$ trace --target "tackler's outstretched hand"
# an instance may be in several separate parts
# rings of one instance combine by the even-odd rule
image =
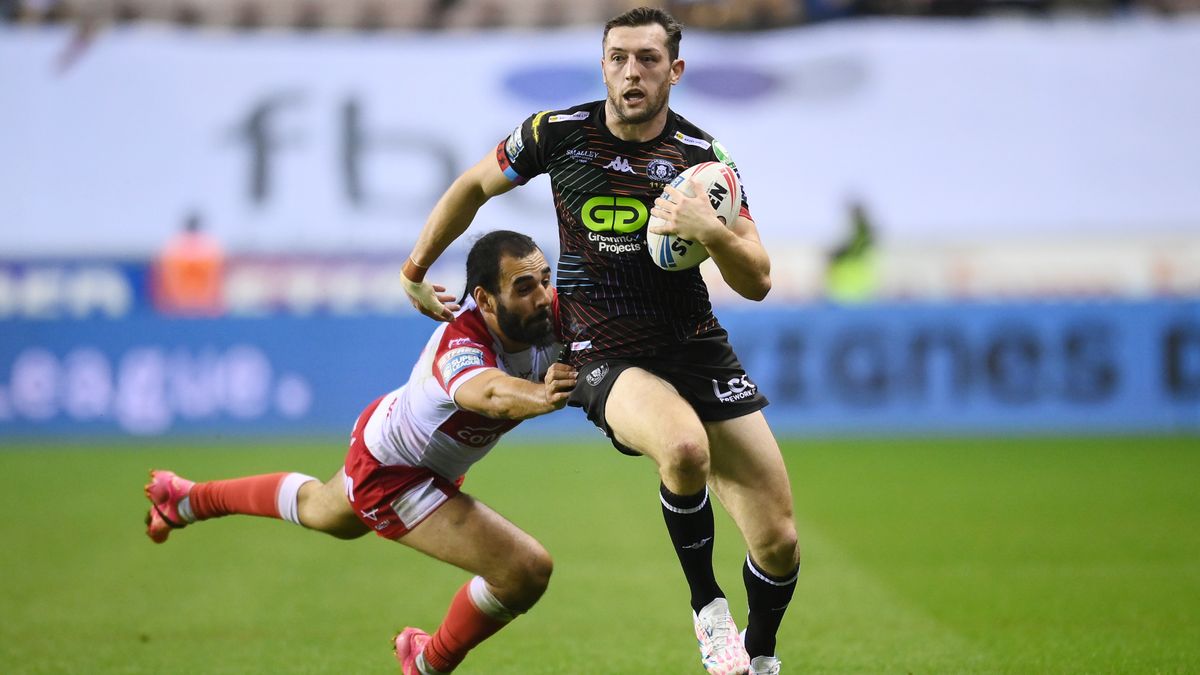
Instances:
[[[425,268],[414,263],[410,258],[405,264],[401,273],[401,283],[414,308],[427,317],[442,321],[452,321],[453,313],[461,307],[455,302],[456,297],[446,292],[445,286],[427,283],[424,279]]]

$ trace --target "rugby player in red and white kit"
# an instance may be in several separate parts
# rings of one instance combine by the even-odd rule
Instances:
[[[467,292],[459,309],[439,286],[439,297],[456,310],[453,320],[434,330],[406,384],[369,404],[356,421],[344,466],[326,483],[299,473],[278,473],[207,482],[191,482],[169,471],[153,471],[145,491],[152,504],[147,519],[149,537],[163,543],[171,531],[197,521],[234,514],[274,517],[347,540],[372,532],[476,574],[455,594],[443,623],[433,635],[409,627],[395,638],[396,656],[405,675],[453,672],[469,651],[533,605],[546,590],[552,566],[550,556],[537,541],[485,505],[459,490],[465,472],[522,420],[563,408],[575,384],[575,370],[557,360],[562,347],[556,340],[557,299],[546,258],[529,237],[512,231],[496,231],[479,238],[467,256]]]

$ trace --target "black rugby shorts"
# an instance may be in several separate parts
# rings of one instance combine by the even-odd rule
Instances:
[[[670,383],[692,407],[701,421],[710,422],[736,418],[761,410],[769,403],[742,367],[728,340],[728,334],[722,327],[691,339],[666,352],[653,357],[635,357],[595,360],[579,368],[577,384],[569,400],[569,405],[583,408],[589,418],[612,442],[616,449],[625,454],[636,456],[642,454],[617,442],[605,418],[604,410],[614,382],[622,371],[634,367],[644,369]],[[647,415],[653,415],[654,411],[648,410]]]

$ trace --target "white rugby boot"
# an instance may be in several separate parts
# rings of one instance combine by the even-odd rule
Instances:
[[[694,627],[700,650],[702,663],[709,675],[744,675],[750,669],[750,658],[743,644],[725,598],[719,596],[694,615]]]
[[[773,656],[759,656],[752,659],[749,672],[750,675],[780,675],[781,671],[781,661],[777,658]]]

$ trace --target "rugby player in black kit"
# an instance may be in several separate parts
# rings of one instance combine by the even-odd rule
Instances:
[[[698,270],[663,271],[646,252],[646,227],[652,213],[666,221],[654,231],[697,241],[707,249],[726,283],[743,297],[759,301],[770,291],[770,263],[745,199],[735,223],[724,225],[700,190],[691,198],[667,184],[685,168],[708,160],[736,166],[718,141],[668,108],[669,89],[681,79],[686,65],[678,56],[681,28],[667,12],[641,7],[618,16],[604,26],[602,70],[608,93],[606,100],[531,115],[482,160],[455,181],[435,206],[404,268],[403,282],[415,306],[428,316],[449,321],[454,298],[424,280],[426,270],[470,224],[481,204],[544,172],[550,176],[561,241],[556,281],[569,361],[580,373],[572,399],[623,453],[649,456],[657,465],[663,516],[690,589],[694,623],[703,665],[711,673],[780,673],[775,637],[795,587],[799,559],[790,485],[779,447],[761,411],[768,402],[740,364],[711,308],[706,286]],[[728,511],[749,545],[742,573],[748,596],[748,625],[740,637],[712,567],[714,525],[709,487]]]

